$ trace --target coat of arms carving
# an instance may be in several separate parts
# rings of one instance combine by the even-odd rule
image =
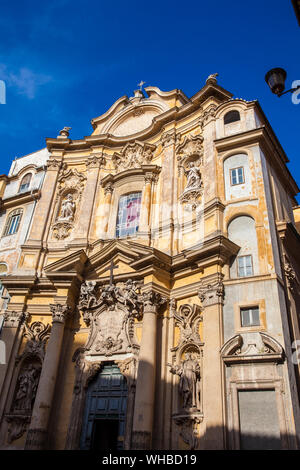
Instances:
[[[113,284],[97,288],[95,281],[87,281],[82,284],[79,302],[79,307],[83,314],[83,318],[87,326],[90,326],[90,334],[85,348],[86,352],[92,355],[101,355],[110,356],[117,353],[137,352],[139,348],[134,332],[134,322],[135,318],[139,318],[142,312],[142,303],[137,282],[128,279],[127,282],[120,287]]]

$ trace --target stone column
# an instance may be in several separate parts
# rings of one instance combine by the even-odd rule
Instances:
[[[88,237],[94,203],[96,189],[99,172],[99,167],[104,164],[105,158],[101,156],[93,155],[86,160],[87,172],[87,178],[80,205],[80,212],[78,218],[78,223],[76,229],[76,237],[73,243],[85,243],[88,241]]]
[[[66,305],[58,304],[50,304],[53,320],[51,334],[47,347],[34,405],[32,415],[30,426],[28,431],[25,449],[32,450],[41,450],[47,448],[48,426],[56,380],[61,352],[64,329],[65,322],[70,312],[70,308]]]
[[[141,203],[141,211],[139,228],[139,232],[145,233],[147,237],[149,237],[150,227],[149,228],[150,217],[151,203],[152,185],[152,181],[154,177],[155,176],[151,173],[146,173],[145,178],[145,183],[143,191],[143,195]]]
[[[139,361],[136,388],[136,392],[133,423],[132,443],[131,448],[137,450],[147,450],[151,449],[152,445],[153,417],[154,411],[155,389],[156,359],[157,313],[159,306],[165,303],[166,299],[162,298],[159,293],[152,291],[143,294],[144,300],[143,328],[141,346],[139,356]]]
[[[176,129],[171,129],[171,130],[163,134],[161,138],[163,149],[163,159],[161,175],[162,185],[161,198],[160,223],[160,230],[162,230],[162,240],[160,240],[160,249],[172,255],[173,251],[174,212],[173,208],[175,196],[174,195],[175,161]]]
[[[61,161],[54,159],[50,159],[47,163],[47,170],[45,178],[43,185],[41,198],[38,203],[36,207],[32,225],[28,239],[26,244],[37,245],[41,245],[43,238],[47,222],[50,216],[50,211],[52,206],[51,202],[53,198],[59,171],[61,167]]]
[[[104,190],[104,195],[105,197],[104,202],[103,215],[101,218],[100,226],[101,230],[101,233],[99,234],[99,238],[104,239],[107,237],[109,218],[111,207],[112,196],[113,190],[114,189],[113,184],[110,182],[105,185]]]
[[[221,275],[217,275],[212,281],[204,282],[198,294],[204,308],[203,317],[203,339],[204,343],[203,356],[203,409],[205,430],[204,445],[205,450],[210,449],[219,450],[225,448],[225,406],[224,371],[220,351],[223,344],[223,311],[224,287],[221,279]]]

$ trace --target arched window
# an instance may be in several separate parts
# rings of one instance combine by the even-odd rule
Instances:
[[[240,250],[230,269],[230,276],[231,278],[252,276],[258,273],[258,253],[257,238],[255,226],[255,221],[249,216],[244,215],[237,217],[231,221],[228,227],[228,238],[239,246],[240,246]]]
[[[232,110],[234,111],[229,111],[224,117],[224,125],[229,124],[240,120],[240,113],[236,110]]]
[[[19,189],[19,193],[27,191],[30,185],[31,179],[32,178],[32,174],[30,173],[28,173],[22,178],[21,183]]]
[[[117,218],[116,229],[116,237],[120,237],[133,236],[138,230],[139,226],[139,222],[141,202],[141,192],[139,192],[120,196],[119,202]]]
[[[23,213],[23,209],[17,209],[15,210],[9,214],[5,227],[3,234],[3,236],[13,235],[13,234],[17,233],[18,230],[20,225],[21,218]]]

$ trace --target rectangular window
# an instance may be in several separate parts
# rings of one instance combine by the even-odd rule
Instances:
[[[259,312],[259,308],[258,306],[254,306],[252,307],[242,308],[240,309],[241,319],[241,326],[243,327],[258,326],[260,325]]]
[[[126,195],[120,197],[118,211],[116,229],[116,237],[120,237],[133,236],[138,230],[139,226],[139,222],[141,201],[141,193],[134,193]]]
[[[241,256],[237,258],[238,272],[238,277],[243,277],[252,276],[253,274],[252,257],[251,255],[247,255],[245,256]]]
[[[238,167],[240,168],[235,168],[230,170],[231,178],[231,185],[236,185],[244,183],[244,171],[243,167]]]

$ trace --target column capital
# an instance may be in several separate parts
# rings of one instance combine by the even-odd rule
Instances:
[[[101,154],[92,154],[86,159],[85,163],[88,170],[91,169],[96,169],[102,166],[105,166],[106,162],[106,161],[105,157]]]
[[[26,314],[22,311],[6,311],[4,315],[4,327],[9,328],[16,328],[21,325],[20,324],[24,322],[26,318]]]
[[[61,160],[53,159],[49,159],[46,164],[47,168],[48,171],[52,170],[56,171],[59,171],[62,165],[62,161]]]
[[[50,304],[50,309],[52,313],[53,324],[54,323],[60,323],[64,324],[65,322],[69,317],[71,313],[71,309],[68,305],[58,304]]]
[[[207,284],[203,282],[203,284],[198,291],[198,295],[202,303],[203,307],[206,307],[217,304],[223,304],[224,302],[225,291],[224,290],[224,285],[221,279],[218,279],[215,281]]]
[[[161,137],[162,146],[165,147],[176,144],[176,141],[178,137],[176,131],[176,129],[172,129],[168,131],[163,133]]]
[[[147,311],[152,311],[156,312],[156,310],[167,302],[167,299],[164,297],[159,293],[152,290],[151,290],[147,292],[143,292],[142,296],[142,300],[144,308],[144,312]]]

